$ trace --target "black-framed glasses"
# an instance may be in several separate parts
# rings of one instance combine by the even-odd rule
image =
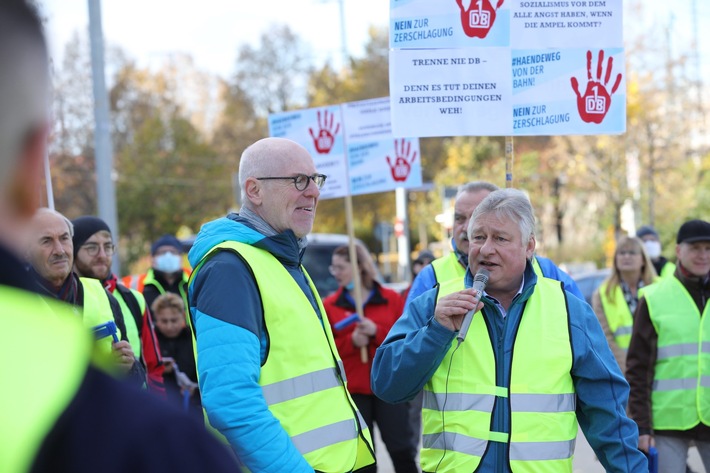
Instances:
[[[309,176],[308,175],[299,173],[298,175],[287,177],[259,177],[255,179],[260,180],[292,180],[295,186],[298,191],[304,191],[308,186],[310,180],[312,180],[318,189],[321,189],[325,182],[327,177],[326,175],[320,174],[317,173]]]
[[[103,247],[104,253],[108,256],[112,256],[116,246],[112,243],[106,243],[102,245],[95,243],[87,243],[83,245],[82,244],[81,248],[85,249],[88,255],[92,257],[96,256],[99,252],[100,248]]]

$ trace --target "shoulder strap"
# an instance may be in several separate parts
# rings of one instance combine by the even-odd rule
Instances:
[[[124,301],[129,309],[134,319],[139,331],[143,325],[143,313],[140,307],[140,305],[137,299],[130,289],[120,283],[116,284],[116,289],[122,297]]]

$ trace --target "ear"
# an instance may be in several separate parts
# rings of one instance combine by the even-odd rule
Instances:
[[[531,235],[528,242],[526,246],[526,257],[529,261],[533,256],[536,245],[536,241],[534,235]]]
[[[32,217],[40,204],[41,186],[43,163],[47,147],[47,137],[48,125],[36,129],[29,134],[24,144],[15,174],[9,186],[9,199],[17,217],[24,220]],[[51,180],[51,175],[45,177]]]
[[[246,178],[245,187],[245,193],[250,202],[255,206],[261,205],[263,198],[263,189],[261,185],[260,181],[253,177]]]

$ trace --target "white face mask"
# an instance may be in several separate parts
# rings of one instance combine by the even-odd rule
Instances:
[[[653,259],[658,258],[661,254],[661,244],[657,241],[650,240],[644,242],[644,246],[649,257],[649,258]]]
[[[181,268],[181,257],[176,254],[167,252],[161,255],[155,257],[155,269],[162,272],[167,273],[173,273],[178,272]]]

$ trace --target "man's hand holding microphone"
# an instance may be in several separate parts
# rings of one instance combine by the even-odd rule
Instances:
[[[442,325],[453,331],[458,331],[457,339],[461,342],[464,340],[474,314],[482,308],[483,304],[480,300],[488,280],[489,272],[485,269],[481,269],[475,274],[473,286],[464,290],[450,294],[441,298],[437,303],[434,314],[437,321]]]

